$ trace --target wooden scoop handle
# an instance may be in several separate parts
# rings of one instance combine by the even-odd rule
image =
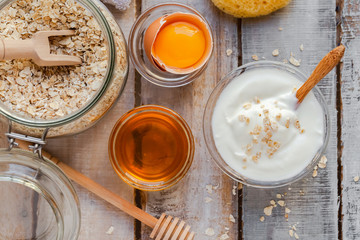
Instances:
[[[84,175],[58,160],[57,158],[52,156],[48,153],[44,151],[42,151],[43,156],[55,163],[69,178],[80,185],[104,200],[137,219],[148,226],[153,228],[157,225],[158,219],[147,213],[109,190],[100,185]],[[25,150],[29,150],[28,148],[29,144],[27,142],[20,140],[16,140],[20,148]]]
[[[61,36],[74,35],[76,31],[70,30],[52,30],[50,31],[39,31],[34,34],[31,39],[20,40],[8,39],[0,39],[0,60],[7,60],[25,58],[32,59],[34,63],[40,66],[53,66],[76,65],[81,64],[82,62],[81,58],[76,56],[64,55],[50,54],[50,46],[49,37],[54,36]]]
[[[36,56],[36,52],[34,50],[34,45],[32,40],[31,39],[25,40],[2,39],[0,39],[0,60],[7,60],[23,58],[33,58]]]
[[[340,61],[343,56],[345,51],[345,47],[342,45],[340,45],[329,52],[319,63],[306,82],[297,90],[296,95],[297,100],[298,98],[298,103],[301,103],[314,86],[332,70]]]

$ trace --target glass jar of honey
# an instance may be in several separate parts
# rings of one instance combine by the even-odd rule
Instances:
[[[167,188],[175,184],[183,178],[192,164],[195,149],[193,136],[191,131],[184,119],[175,112],[165,107],[154,105],[144,105],[131,110],[121,117],[115,125],[111,133],[109,140],[109,153],[111,164],[118,175],[127,183],[131,186],[138,189],[150,191],[155,191]]]

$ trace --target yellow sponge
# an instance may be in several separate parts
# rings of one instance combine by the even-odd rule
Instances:
[[[211,0],[218,8],[226,13],[234,16],[240,18],[255,17],[270,14],[270,13],[286,6],[291,0]]]

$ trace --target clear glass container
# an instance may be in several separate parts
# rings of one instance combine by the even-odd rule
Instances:
[[[79,201],[71,182],[57,166],[47,159],[42,160],[36,155],[28,151],[17,149],[7,150],[0,148],[0,239],[7,240],[13,239],[22,240],[77,240],[80,228],[80,214]]]
[[[208,27],[213,43],[213,39],[210,26],[204,17],[196,10],[188,6],[178,3],[163,3],[152,7],[143,12],[138,18],[132,27],[129,37],[129,47],[130,57],[137,71],[148,81],[156,85],[166,87],[179,87],[190,83],[200,76],[202,72],[206,69],[208,61],[198,70],[188,74],[181,75],[173,74],[168,72],[162,71],[152,63],[151,63],[146,54],[144,48],[144,36],[147,29],[153,22],[162,16],[178,12],[194,14],[202,19]]]
[[[260,61],[256,62],[252,62],[244,65],[228,73],[217,85],[211,94],[206,105],[203,120],[203,133],[207,147],[215,162],[221,170],[233,179],[246,185],[261,188],[273,188],[283,186],[294,182],[302,178],[311,172],[317,164],[326,149],[329,140],[330,124],[330,120],[327,105],[321,92],[317,87],[313,88],[312,91],[321,106],[323,111],[324,133],[323,144],[306,168],[304,169],[298,174],[290,178],[279,181],[261,181],[254,179],[247,178],[230,167],[222,157],[217,150],[214,139],[212,129],[212,115],[218,99],[224,88],[234,79],[244,73],[253,69],[275,68],[293,75],[298,79],[303,82],[307,81],[307,77],[297,69],[287,64],[271,61]]]
[[[47,137],[54,137],[75,134],[83,131],[91,127],[100,119],[104,116],[107,111],[111,108],[123,91],[127,79],[128,71],[128,54],[125,39],[121,30],[110,11],[99,0],[75,0],[78,3],[90,12],[99,25],[106,42],[108,55],[106,74],[102,84],[94,95],[79,109],[65,116],[51,119],[35,119],[14,111],[0,102],[0,114],[4,116],[2,120],[10,119],[13,123],[13,128],[19,132],[29,135],[40,137],[45,128],[50,128]],[[5,0],[0,3],[0,9],[2,10],[17,0]]]
[[[192,163],[194,155],[195,148],[193,136],[191,130],[183,118],[175,112],[167,108],[156,105],[145,105],[133,109],[122,116],[115,125],[109,138],[109,153],[110,161],[114,169],[121,179],[131,186],[138,189],[149,191],[156,191],[168,188],[180,181],[187,173]]]

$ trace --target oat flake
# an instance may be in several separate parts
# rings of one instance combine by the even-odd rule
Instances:
[[[234,52],[230,49],[227,49],[226,51],[226,55],[229,56]]]
[[[287,214],[291,212],[292,211],[288,208],[285,208],[285,213],[287,213]]]
[[[279,200],[277,203],[282,207],[286,206],[285,205],[285,201],[283,200]]]
[[[270,216],[272,214],[273,206],[267,206],[269,207],[265,207],[264,210],[265,215]]]
[[[322,156],[318,164],[318,167],[323,169],[324,167],[325,169],[328,160],[327,159],[325,155],[323,156]]]
[[[225,240],[230,239],[229,235],[226,233],[225,233],[221,235],[219,239],[220,240]]]
[[[229,221],[235,223],[235,219],[233,215],[231,213],[229,216]]]
[[[112,235],[113,231],[114,231],[114,227],[113,226],[109,226],[111,227],[107,230],[106,234],[108,235]]]
[[[304,49],[304,45],[302,43],[299,48],[300,48],[301,51],[305,50]]]
[[[205,230],[205,234],[208,236],[214,236],[215,234],[214,229],[212,228],[208,228]]]
[[[206,189],[209,194],[212,194],[213,190],[213,189],[212,185],[206,185]]]
[[[272,52],[273,57],[274,56],[278,56],[279,54],[279,49],[274,49]]]
[[[299,239],[299,237],[297,233],[295,231],[294,235],[295,239]]]
[[[301,62],[300,58],[299,60],[295,59],[293,56],[290,56],[289,61],[291,64],[297,67],[299,67]]]

